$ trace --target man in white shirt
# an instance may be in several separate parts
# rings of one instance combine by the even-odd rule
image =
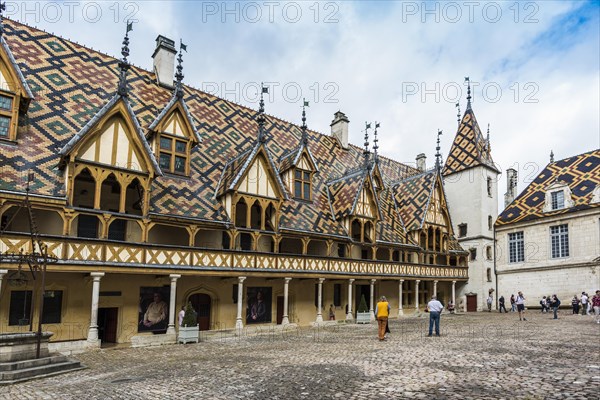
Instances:
[[[435,324],[435,330],[436,336],[440,337],[439,323],[440,325],[440,315],[444,307],[437,299],[437,298],[434,294],[427,306],[430,314],[429,331],[428,337],[432,336],[433,325]]]
[[[525,299],[522,292],[520,291],[519,291],[515,302],[516,304],[520,319],[521,320],[526,321],[525,317],[524,316],[524,303]]]
[[[587,315],[587,311],[589,298],[585,292],[582,292],[581,298],[580,299],[582,307],[582,315]]]

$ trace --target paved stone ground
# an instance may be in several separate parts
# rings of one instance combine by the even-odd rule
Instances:
[[[282,330],[249,328],[241,339],[225,332],[199,344],[175,345],[152,348],[105,349],[77,355],[88,369],[43,380],[37,380],[0,388],[0,399],[331,399],[387,399],[410,398],[451,399],[600,399],[600,326],[589,317],[572,316],[563,311],[558,320],[533,311],[528,313],[528,321],[519,323],[517,314],[482,313],[462,315],[442,315],[442,337],[426,338],[427,314],[390,321],[392,333],[388,341],[378,342],[374,325],[339,325],[323,328],[293,328]]]

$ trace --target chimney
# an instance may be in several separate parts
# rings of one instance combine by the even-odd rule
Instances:
[[[507,191],[505,194],[505,199],[504,204],[506,208],[514,199],[516,195],[517,185],[517,181],[518,175],[516,170],[510,167],[507,171]]]
[[[419,169],[421,171],[425,171],[426,169],[426,155],[423,153],[421,153],[417,155],[416,159],[417,169]]]
[[[152,56],[153,60],[153,67],[158,85],[170,88],[174,87],[173,83],[175,60],[176,50],[174,41],[161,35],[156,38],[156,48]]]
[[[343,112],[339,111],[334,114],[334,119],[330,125],[331,127],[331,135],[337,139],[343,149],[348,149],[348,135],[349,137],[348,129],[349,121],[346,115]]]

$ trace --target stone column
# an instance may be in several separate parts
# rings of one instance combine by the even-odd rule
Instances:
[[[289,286],[289,282],[293,279],[291,278],[284,278],[284,298],[282,323],[280,323],[283,325],[289,324],[288,311],[288,304],[289,300],[288,296]]]
[[[6,275],[8,272],[8,270],[4,269],[0,269],[0,296],[2,292],[2,283],[4,275]]]
[[[419,306],[419,286],[420,280],[415,280],[415,310],[417,310],[418,312]]]
[[[175,326],[176,302],[176,292],[177,280],[182,276],[177,274],[170,274],[169,276],[171,280],[169,311],[169,320],[168,325],[167,334],[176,334]]]
[[[322,306],[322,291],[323,283],[325,279],[323,278],[319,278],[318,281],[318,305],[316,322],[319,323],[323,322],[322,311],[323,307]]]
[[[243,297],[243,283],[246,278],[247,277],[238,277],[238,285],[237,308],[237,314],[236,323],[235,327],[237,331],[243,329],[242,309]]]
[[[101,278],[106,274],[102,272],[93,272],[89,274],[93,278],[92,297],[91,306],[90,325],[88,330],[88,334],[87,341],[91,344],[98,344],[98,324],[97,326],[98,312],[99,296],[100,282]]]
[[[370,320],[373,321],[375,320],[374,309],[374,285],[376,281],[375,279],[371,279],[370,284]]]
[[[353,318],[352,305],[352,284],[354,281],[354,279],[349,279],[348,290],[348,312],[346,316],[346,320],[352,320]]]
[[[403,285],[404,279],[400,279],[399,282],[399,304],[398,315],[399,317],[403,315]]]
[[[452,301],[456,310],[456,294],[455,290],[456,282],[458,281],[452,281]]]
[[[433,282],[433,295],[436,296],[437,296],[437,286],[438,282],[439,281],[435,280]]]

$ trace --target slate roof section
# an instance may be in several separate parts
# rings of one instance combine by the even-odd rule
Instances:
[[[422,228],[435,184],[437,171],[431,170],[403,180],[393,185],[394,196],[397,208],[407,231],[417,230]]]
[[[341,220],[346,217],[353,214],[357,199],[363,188],[366,176],[366,171],[361,169],[360,170],[348,173],[349,174],[328,183],[328,189],[331,206],[336,220]]]
[[[468,107],[464,114],[453,142],[442,172],[444,176],[482,165],[487,167],[499,173],[501,173],[494,164],[491,154],[491,150],[486,139],[483,136],[474,114],[472,108]]]
[[[0,43],[4,49],[4,50],[8,57],[13,68],[16,72],[18,78],[25,91],[28,98],[33,100],[34,96],[32,91],[24,77],[15,59],[13,54],[3,36],[0,39]]]
[[[174,91],[172,98],[170,100],[153,122],[149,125],[148,129],[151,133],[155,131],[158,125],[164,119],[175,104],[179,102],[183,108],[185,117],[192,128],[193,129],[192,133],[197,143],[202,143],[202,139],[197,129],[196,124],[193,117],[190,112],[183,98],[178,97]]]
[[[567,158],[548,164],[536,178],[523,191],[499,216],[496,222],[496,226],[504,226],[512,223],[530,221],[547,217],[561,215],[587,209],[600,208],[600,203],[592,203],[593,190],[600,184],[600,148],[589,152]],[[546,188],[557,181],[567,183],[572,193],[573,207],[547,212],[543,212],[545,201]]]
[[[283,173],[291,168],[296,167],[300,160],[303,153],[304,149],[306,149],[308,157],[316,169],[314,172],[319,172],[318,164],[316,162],[313,156],[309,146],[301,141],[300,145],[296,148],[280,157],[279,168],[280,173]]]

